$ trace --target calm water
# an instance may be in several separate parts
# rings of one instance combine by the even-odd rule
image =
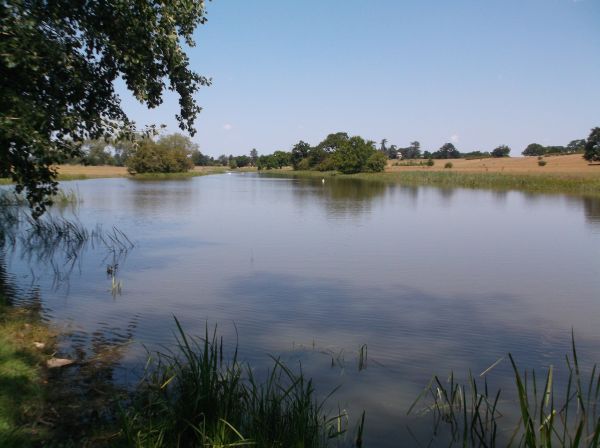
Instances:
[[[367,414],[366,435],[372,446],[412,445],[404,426],[420,424],[405,412],[433,374],[480,372],[510,351],[522,368],[561,364],[574,328],[581,357],[590,362],[600,361],[600,201],[596,199],[454,189],[413,188],[346,180],[305,180],[237,174],[209,176],[179,181],[137,182],[121,178],[64,183],[64,188],[76,188],[83,200],[77,211],[78,219],[87,226],[119,227],[136,245],[118,264],[122,291],[114,297],[105,267],[113,260],[101,244],[81,253],[69,275],[56,276],[52,265],[18,249],[6,251],[1,275],[18,300],[39,300],[48,318],[70,333],[63,346],[65,352],[75,348],[92,351],[104,341],[135,341],[122,356],[119,377],[130,382],[138,375],[146,355],[141,343],[151,348],[172,342],[173,315],[177,316],[189,332],[203,334],[205,324],[219,324],[219,332],[234,346],[237,332],[242,357],[260,369],[270,363],[268,354],[277,355],[315,378],[321,393],[342,385],[330,403],[349,410],[355,419],[364,408]],[[488,377],[494,385],[508,384],[511,367],[504,361]],[[365,343],[368,349],[368,368],[358,371],[358,351]]]

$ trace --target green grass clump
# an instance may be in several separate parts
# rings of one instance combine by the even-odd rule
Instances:
[[[518,402],[519,420],[515,428],[503,427],[503,416],[499,409],[501,390],[490,393],[486,378],[482,388],[470,372],[466,386],[456,382],[452,373],[447,383],[435,376],[409,409],[409,415],[419,402],[429,396],[433,400],[420,412],[433,414],[434,428],[432,440],[438,435],[441,428],[446,427],[450,445],[494,447],[504,445],[530,448],[559,447],[600,447],[600,416],[597,409],[600,404],[600,376],[595,363],[587,377],[582,373],[573,337],[571,357],[566,356],[567,381],[564,390],[558,390],[555,386],[555,372],[552,365],[541,378],[536,377],[535,370],[520,372],[512,355],[508,355],[514,375],[515,392]],[[480,375],[485,376],[500,360]]]
[[[82,202],[82,198],[77,190],[69,189],[59,189],[57,193],[51,197],[53,205],[57,205],[62,207],[78,205]]]
[[[48,346],[53,336],[45,325],[39,321],[39,313],[27,308],[13,307],[8,304],[1,290],[0,293],[0,447],[25,447],[34,445],[45,437],[44,426],[36,428],[36,422],[43,412],[45,400],[44,375],[43,365],[47,354],[35,347],[34,342],[43,342]]]
[[[207,329],[203,339],[192,338],[186,335],[176,319],[178,332],[176,348],[151,358],[146,374],[122,418],[122,441],[129,446],[210,447],[245,446],[268,447],[326,447],[331,439],[339,438],[346,430],[345,415],[327,416],[324,411],[324,401],[317,401],[312,381],[306,379],[301,371],[296,373],[276,359],[265,381],[259,381],[253,371],[239,362],[237,348],[228,362],[223,357],[223,342],[217,338],[216,330],[210,336]]]

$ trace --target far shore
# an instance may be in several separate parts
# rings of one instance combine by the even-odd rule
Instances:
[[[505,190],[593,195],[600,196],[600,164],[591,164],[584,160],[580,154],[558,156],[547,156],[542,159],[547,163],[540,167],[538,157],[525,157],[435,160],[433,166],[425,166],[425,159],[413,160],[389,160],[384,173],[361,173],[350,175],[344,175],[334,172],[302,171],[294,171],[289,167],[281,169],[261,171],[265,174],[275,174],[288,176],[353,178],[374,181],[381,181],[411,186],[426,185],[448,188],[454,187]],[[131,175],[125,167],[104,166],[58,165],[58,181],[120,177],[144,180],[177,179],[223,173],[231,170],[222,166],[198,166],[186,173],[146,174]],[[230,171],[257,172],[255,167],[245,167]],[[0,179],[0,183],[10,183],[8,179]],[[446,167],[451,163],[451,168]]]

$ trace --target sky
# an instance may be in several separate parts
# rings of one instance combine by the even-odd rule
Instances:
[[[289,149],[301,139],[315,145],[329,133],[342,131],[379,142],[383,138],[401,148],[418,139],[423,150],[433,151],[450,141],[461,151],[489,151],[501,144],[509,145],[516,156],[529,144],[564,145],[574,139],[587,137],[591,128],[600,125],[600,0],[250,0],[214,0],[207,3],[208,21],[195,31],[196,46],[187,50],[192,70],[213,79],[212,86],[202,88],[195,97],[203,109],[196,122],[197,133],[193,138],[205,155],[246,154],[255,147],[261,155]],[[121,84],[117,86],[126,112],[139,125],[154,123],[167,125],[166,132],[178,132],[175,115],[178,111],[177,95],[167,91],[162,106],[150,111],[133,99]]]

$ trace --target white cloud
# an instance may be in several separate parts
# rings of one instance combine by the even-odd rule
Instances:
[[[459,141],[459,135],[457,134],[452,134],[454,135],[450,136],[450,140],[454,143],[460,142]]]
[[[227,123],[222,126],[222,129],[226,131],[229,131],[234,128],[233,127],[230,123]]]

